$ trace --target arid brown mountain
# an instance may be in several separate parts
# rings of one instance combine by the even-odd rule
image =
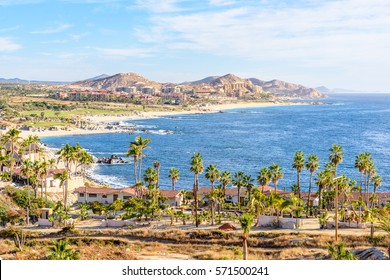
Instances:
[[[250,78],[253,84],[260,86],[265,91],[271,92],[276,95],[282,96],[302,98],[324,98],[327,96],[316,89],[312,88],[308,88],[301,85],[286,82],[278,80],[267,81],[263,81],[255,78]]]
[[[149,80],[140,75],[136,73],[120,73],[115,75],[93,80],[86,80],[77,82],[72,84],[74,86],[86,87],[95,89],[99,89],[115,91],[117,88],[126,87],[130,87],[138,85],[143,84],[143,86],[150,86],[160,88],[161,84],[157,82]]]
[[[201,80],[190,82],[185,82],[180,84],[168,83],[161,83],[149,80],[139,74],[133,73],[121,73],[112,76],[91,80],[92,79],[77,82],[72,84],[72,86],[82,87],[115,91],[120,88],[127,87],[152,87],[159,91],[163,87],[168,87],[183,86],[187,88],[193,87],[197,91],[208,90],[215,93],[230,96],[244,96],[249,93],[254,94],[262,94],[266,92],[281,96],[301,98],[322,98],[327,96],[315,89],[305,87],[301,85],[293,84],[278,80],[264,81],[253,78],[247,79],[243,79],[232,74],[228,74],[223,76],[213,76],[207,77]]]

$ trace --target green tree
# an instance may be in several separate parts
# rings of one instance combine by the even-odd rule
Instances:
[[[171,178],[172,182],[172,190],[175,190],[175,184],[178,180],[180,177],[180,171],[177,169],[173,167],[169,170],[169,174],[168,177]]]
[[[337,178],[337,167],[343,160],[343,150],[341,146],[334,144],[333,144],[331,148],[329,150],[330,154],[329,159],[332,164],[333,164],[334,168],[334,177],[332,178]],[[337,243],[338,239],[338,190],[337,179],[336,181],[336,185],[334,189],[335,191],[335,201],[334,205],[335,209],[335,240]]]
[[[237,194],[238,204],[238,208],[241,209],[240,191],[245,185],[244,184],[244,180],[245,174],[243,171],[239,171],[235,173],[233,177],[232,184],[233,186],[237,187]]]
[[[318,170],[319,166],[319,160],[317,156],[313,154],[314,155],[309,155],[305,164],[306,169],[309,170],[310,174],[310,179],[308,195],[307,202],[307,212],[309,208],[309,204],[312,188],[312,178],[315,171]]]
[[[133,147],[138,153],[139,166],[138,175],[139,180],[140,180],[142,171],[142,160],[145,155],[143,154],[143,150],[151,147],[147,145],[151,142],[151,139],[147,138],[144,138],[144,139],[140,136],[136,136],[135,141],[134,141],[130,143],[130,147]],[[138,148],[135,148],[136,147]]]
[[[260,186],[262,186],[262,193],[264,193],[264,187],[268,185],[271,181],[271,172],[268,168],[264,167],[259,170],[259,171],[257,179]]]
[[[211,214],[211,225],[214,225],[215,205],[216,199],[215,200],[215,195],[213,195],[215,181],[220,179],[220,173],[217,167],[217,165],[213,164],[208,165],[206,168],[205,178],[210,181],[212,187],[211,192],[209,195],[211,210],[210,208]]]
[[[63,172],[55,174],[54,177],[54,179],[56,179],[60,181],[60,186],[63,186],[63,193],[64,207],[67,208],[67,204],[68,188],[68,180],[70,179],[69,172],[66,170],[63,171]]]
[[[195,215],[196,227],[200,226],[199,225],[198,212],[198,193],[199,181],[198,177],[203,171],[203,162],[202,157],[200,153],[194,153],[191,160],[191,164],[190,171],[194,173],[194,180],[193,193],[195,201]]]
[[[21,143],[20,142],[21,138],[22,139],[20,135],[21,131],[14,128],[12,128],[6,132],[2,137],[1,140],[2,144],[5,144],[9,145],[9,152],[10,156],[9,160],[10,160],[9,166],[9,170],[11,179],[11,181],[13,177],[13,173],[15,162],[15,154],[17,147],[19,147]]]
[[[130,144],[129,150],[126,152],[126,156],[128,157],[132,157],[133,158],[134,178],[134,184],[136,184],[139,180],[137,177],[137,172],[138,162],[140,154],[140,147]]]
[[[356,260],[357,258],[356,256],[346,249],[345,250],[345,245],[341,242],[339,243],[337,243],[334,247],[332,244],[328,244],[328,251],[330,255],[330,257],[334,260]]]
[[[271,176],[271,180],[274,185],[275,194],[277,191],[277,185],[279,181],[279,180],[283,178],[283,174],[282,169],[278,164],[275,163],[269,167],[269,169]]]
[[[297,151],[294,157],[292,166],[295,170],[296,168],[297,176],[298,195],[299,199],[301,197],[300,192],[301,194],[300,174],[304,168],[305,166],[305,162],[304,155],[302,151]]]
[[[161,166],[160,162],[156,160],[155,162],[154,160],[154,167],[156,171],[157,175],[157,179],[156,183],[157,189],[159,186],[159,182],[160,170]]]
[[[248,213],[244,213],[240,218],[239,220],[241,227],[243,231],[242,237],[243,241],[243,259],[246,260],[248,259],[248,246],[247,242],[252,225],[253,221],[253,217],[252,215]]]
[[[54,242],[52,247],[49,247],[49,259],[54,260],[77,260],[80,258],[79,253],[73,249],[68,247],[69,245],[69,240],[67,239],[62,239]]]

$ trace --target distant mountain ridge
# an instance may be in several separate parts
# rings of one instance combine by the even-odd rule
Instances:
[[[325,98],[327,95],[313,88],[308,88],[304,86],[279,80],[263,81],[256,78],[250,78],[249,80],[254,84],[260,86],[265,91],[271,92],[276,95],[292,97],[303,98]]]
[[[226,84],[244,83],[251,87],[250,83],[251,84],[260,87],[263,91],[272,93],[276,95],[289,97],[306,98],[325,98],[327,95],[321,92],[316,89],[310,88],[305,87],[301,85],[290,83],[279,80],[265,81],[255,78],[243,79],[232,74],[228,74],[223,76],[213,76],[207,77],[201,80],[190,82],[185,83],[188,84],[197,85],[204,84],[208,84],[214,87]]]
[[[51,81],[45,81],[29,80],[25,80],[17,78],[9,78],[11,79],[0,78],[0,83],[4,83],[23,84],[42,84],[53,85],[70,84],[70,82]]]

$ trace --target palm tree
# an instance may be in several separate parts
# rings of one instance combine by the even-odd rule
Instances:
[[[366,162],[367,156],[366,158],[367,153],[362,153],[357,156],[355,156],[355,163],[354,167],[359,170],[360,176],[360,188],[361,186],[360,192],[360,196],[362,196],[362,190],[361,192],[363,185],[363,174],[365,171],[366,166]]]
[[[54,179],[58,179],[60,182],[60,187],[63,186],[64,186],[63,194],[64,204],[65,209],[67,209],[67,203],[68,185],[68,181],[70,177],[70,175],[68,171],[66,170],[61,173],[58,173],[54,175]]]
[[[240,224],[243,231],[242,240],[243,238],[243,259],[246,260],[248,259],[248,247],[247,242],[253,221],[253,217],[252,215],[248,213],[244,213],[240,218]]]
[[[297,178],[298,194],[299,199],[300,197],[300,191],[301,193],[300,186],[300,174],[303,169],[304,169],[305,165],[304,155],[302,151],[297,151],[295,155],[293,160],[294,162],[292,166],[297,172]]]
[[[76,153],[76,148],[67,143],[56,153],[59,157],[58,158],[58,162],[62,160],[64,162],[65,168],[68,172],[69,177],[70,176],[72,172],[71,173],[72,164],[74,163],[77,156]]]
[[[372,178],[373,186],[374,184],[373,194],[376,195],[377,188],[382,185],[382,180],[380,176],[381,175],[376,175]],[[374,203],[372,206],[373,207],[375,207]]]
[[[334,177],[332,178],[336,178],[337,174],[337,167],[343,160],[343,150],[341,146],[334,144],[333,144],[331,148],[329,150],[330,154],[329,158],[330,162],[334,165]],[[336,179],[335,194],[335,237],[336,243],[338,240],[338,188],[337,181]]]
[[[194,153],[191,160],[191,164],[190,171],[195,173],[194,174],[194,180],[193,193],[195,201],[195,215],[196,227],[200,226],[199,225],[198,214],[198,185],[199,187],[198,175],[202,173],[203,171],[203,163],[202,156],[198,153]]]
[[[158,188],[159,186],[159,181],[160,169],[161,165],[159,161],[155,160],[157,161],[154,161],[154,167],[157,173],[157,180],[156,184]]]
[[[134,147],[138,147],[138,149],[136,149],[138,153],[139,167],[138,174],[138,178],[140,181],[142,169],[142,159],[145,155],[143,154],[143,150],[151,147],[147,145],[151,142],[151,139],[147,138],[144,138],[144,139],[140,136],[136,136],[135,141],[131,142],[130,145],[130,146]]]
[[[250,201],[249,202],[249,208],[255,212],[256,216],[256,222],[255,227],[258,223],[258,220],[260,215],[265,212],[266,206],[266,197],[260,190],[255,188],[255,189],[252,190],[252,197]]]
[[[317,156],[315,155],[309,155],[307,160],[305,164],[306,169],[308,169],[310,173],[310,179],[308,195],[307,202],[307,210],[308,210],[310,198],[312,186],[312,178],[314,173],[319,167],[319,160]]]
[[[228,184],[230,184],[232,180],[230,172],[226,171],[223,171],[221,174],[221,176],[219,180],[221,182],[223,189],[223,194],[225,197],[226,192],[226,188]]]
[[[275,163],[269,167],[269,169],[271,176],[271,180],[274,185],[275,194],[277,191],[277,185],[279,180],[283,178],[282,168],[277,164]]]
[[[365,192],[366,194],[366,204],[368,204],[368,194],[371,181],[371,178],[375,176],[376,174],[376,169],[375,165],[371,159],[368,163],[366,171],[367,176]]]
[[[9,150],[10,158],[10,162],[9,166],[11,181],[13,177],[13,171],[15,160],[14,156],[15,150],[20,143],[19,142],[21,138],[20,135],[21,131],[13,128],[9,130],[8,130],[6,134],[4,134],[2,138],[3,144],[7,144],[8,143],[10,151]]]
[[[29,156],[30,160],[32,160],[31,157],[31,146],[34,144],[39,143],[41,142],[40,138],[36,135],[28,135],[28,137],[23,140],[21,146],[25,148],[28,148]],[[34,160],[36,160],[35,157]]]
[[[87,190],[87,185],[85,181],[87,170],[87,168],[93,164],[93,159],[92,155],[87,152],[86,150],[82,149],[82,150],[79,154],[78,160],[79,164],[81,167],[81,172],[85,189],[85,193],[84,198],[85,196],[85,202],[87,202],[87,196],[86,198]]]
[[[49,159],[48,161],[44,160],[46,166],[45,181],[45,199],[46,205],[48,201],[47,196],[47,178],[49,174],[50,169],[54,168],[56,165],[56,163],[54,159]],[[85,195],[86,197],[86,194]]]
[[[333,144],[331,148],[329,150],[330,154],[329,158],[330,162],[334,165],[334,175],[336,178],[337,174],[337,167],[343,160],[343,150],[341,146],[339,145]]]
[[[211,182],[212,189],[209,195],[210,197],[210,202],[211,210],[210,208],[211,214],[211,225],[214,225],[215,205],[216,198],[215,200],[215,193],[213,197],[215,180],[219,180],[220,178],[220,173],[217,167],[217,165],[213,164],[208,165],[206,168],[205,178]]]
[[[55,242],[54,242],[52,247],[49,247],[49,251],[50,255],[49,258],[52,260],[78,260],[79,258],[79,252],[75,251],[71,248],[68,248],[69,244],[69,239],[64,239],[66,240],[59,240]]]
[[[262,193],[264,193],[264,186],[267,186],[271,181],[271,173],[269,169],[265,167],[264,167],[259,170],[259,171],[257,179],[260,186],[262,186]]]
[[[244,178],[245,174],[243,171],[239,171],[234,174],[232,182],[233,186],[236,186],[237,188],[238,206],[239,209],[241,209],[240,192],[241,188],[245,187],[244,186]]]
[[[157,171],[154,168],[150,167],[145,170],[144,176],[143,178],[146,183],[148,183],[148,186],[151,187],[153,186],[154,187],[158,179]]]
[[[220,173],[217,167],[218,166],[214,164],[210,164],[210,165],[206,167],[206,169],[205,178],[210,181],[212,188],[212,192],[214,189],[214,187],[215,181],[220,179]]]
[[[140,147],[136,146],[130,145],[129,149],[126,154],[127,157],[133,157],[134,165],[134,184],[135,184],[140,180],[138,179],[137,178],[137,168],[140,152]]]
[[[254,186],[253,181],[255,180],[253,179],[252,179],[250,175],[244,175],[243,178],[243,186],[246,188],[248,196],[248,202],[251,201],[251,192]]]
[[[175,184],[180,177],[180,171],[177,169],[173,167],[172,167],[169,172],[169,176],[167,177],[171,178],[172,182],[172,190],[175,190]]]

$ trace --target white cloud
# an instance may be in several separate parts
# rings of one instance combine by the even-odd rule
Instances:
[[[0,37],[0,52],[10,52],[18,50],[22,48],[22,46],[14,42],[9,38],[4,37]]]
[[[50,28],[39,30],[32,31],[31,34],[53,34],[63,32],[67,30],[73,26],[69,24],[61,24],[56,27],[52,28]]]
[[[303,7],[280,5],[282,6],[263,6],[255,4],[204,10],[196,10],[182,14],[164,14],[157,12],[150,17],[153,27],[136,27],[135,33],[141,41],[158,43],[167,48],[202,51],[209,54],[240,57],[262,61],[269,61],[289,59],[303,64],[317,62],[317,66],[354,62],[363,63],[375,59],[382,54],[390,64],[390,59],[385,50],[390,47],[390,2],[382,0],[365,1],[347,0],[345,1],[300,1],[306,3]],[[171,1],[171,10],[175,10],[178,1]],[[230,1],[216,1],[209,1],[222,4]]]

